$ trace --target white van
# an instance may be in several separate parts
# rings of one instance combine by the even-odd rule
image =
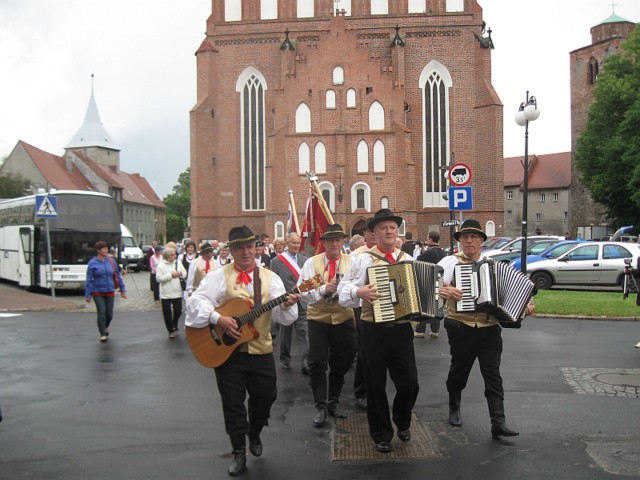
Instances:
[[[129,229],[124,225],[120,223],[121,233],[121,243],[122,247],[121,258],[124,263],[125,268],[129,268],[138,273],[143,267],[145,256],[136,243]]]

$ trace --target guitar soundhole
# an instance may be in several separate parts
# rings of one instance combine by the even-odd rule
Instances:
[[[237,340],[230,336],[225,333],[222,337],[223,342],[226,346],[230,346],[234,344]]]

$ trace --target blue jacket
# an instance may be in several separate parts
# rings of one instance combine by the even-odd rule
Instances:
[[[115,292],[115,287],[113,275],[114,272],[113,265],[116,265],[116,273],[121,292],[126,292],[126,288],[119,270],[114,259],[107,258],[102,262],[98,257],[94,257],[89,261],[86,274],[85,293],[86,298],[91,297],[94,292],[100,293]]]

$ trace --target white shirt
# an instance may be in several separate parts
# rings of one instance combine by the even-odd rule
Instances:
[[[206,260],[201,257],[197,257],[196,259],[189,264],[189,268],[187,277],[186,282],[186,287],[185,291],[188,295],[194,290],[193,283],[195,279],[195,273],[198,265],[202,265],[202,270],[204,271],[206,264]],[[210,266],[209,269],[210,274],[216,267],[216,262],[212,257],[209,261]]]
[[[185,326],[200,328],[206,327],[209,323],[216,325],[221,315],[214,310],[220,306],[226,292],[227,284],[224,269],[216,269],[205,277],[200,284],[198,289],[186,300],[186,309]],[[282,304],[271,311],[272,321],[287,326],[292,324],[298,319],[298,311],[297,304],[289,308]],[[272,280],[269,286],[269,300],[272,300],[286,293],[283,283],[278,275],[272,273]],[[246,287],[253,296],[253,281]],[[253,270],[247,273],[253,279]]]
[[[307,303],[312,304],[324,299],[324,296],[326,292],[326,285],[322,285],[319,289],[315,289],[302,293],[302,299]],[[302,271],[298,283],[298,285],[316,275],[313,258],[312,256],[305,263],[302,268]],[[323,255],[323,261],[324,269],[326,270],[329,261],[325,253]],[[339,256],[336,266],[336,275],[339,272],[340,258]]]
[[[440,266],[444,268],[443,277],[443,281],[445,285],[451,285],[454,277],[454,270],[455,265],[459,263],[457,255],[450,255],[443,258],[438,264]],[[481,253],[480,258],[476,261],[480,261],[485,258]]]
[[[341,280],[338,286],[339,304],[346,308],[356,308],[362,306],[362,301],[357,295],[357,290],[366,284],[367,276],[367,268],[372,266],[373,258],[371,255],[364,253],[353,259],[351,263],[350,268]],[[405,253],[402,257],[401,261],[415,261],[411,256]],[[397,261],[397,254],[394,249],[393,256]]]

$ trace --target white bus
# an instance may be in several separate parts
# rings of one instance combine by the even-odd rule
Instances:
[[[59,190],[48,193],[56,197],[58,218],[49,218],[49,224],[53,270],[53,285],[55,289],[84,289],[88,261],[95,256],[95,243],[101,240],[117,248],[120,243],[121,232],[116,204],[113,198],[105,194],[95,192],[68,190]],[[47,255],[47,245],[45,220],[35,216],[36,195],[0,201],[0,278],[16,282],[21,286],[51,288],[51,275]]]

